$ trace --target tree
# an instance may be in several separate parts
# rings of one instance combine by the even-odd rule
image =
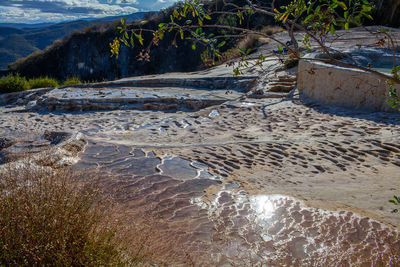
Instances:
[[[228,38],[245,36],[251,34],[270,39],[278,43],[278,55],[286,55],[295,60],[311,60],[304,57],[304,50],[310,50],[312,42],[316,44],[327,58],[311,59],[366,71],[387,80],[390,90],[388,103],[395,107],[399,107],[398,95],[394,85],[400,83],[395,54],[395,45],[389,31],[383,28],[370,34],[382,36],[379,46],[386,46],[393,51],[393,64],[392,75],[383,74],[368,67],[342,61],[339,59],[346,56],[328,46],[326,42],[329,36],[334,34],[339,28],[348,30],[351,26],[358,25],[364,20],[372,20],[372,11],[382,7],[383,1],[376,0],[376,5],[367,0],[317,0],[313,1],[301,0],[294,0],[280,7],[276,6],[277,0],[268,1],[270,6],[264,6],[266,1],[246,0],[216,0],[211,2],[198,0],[186,0],[176,5],[170,17],[168,22],[158,24],[158,29],[152,31],[153,38],[149,45],[143,52],[143,58],[148,60],[148,54],[152,46],[156,45],[166,34],[174,32],[177,38],[192,40],[194,50],[199,45],[206,46],[210,52],[211,62],[215,63],[216,59],[221,58],[221,52],[226,44]],[[285,43],[274,37],[250,27],[248,22],[251,17],[257,15],[272,17],[286,28],[291,42]],[[133,46],[137,43],[143,45],[142,28],[129,29],[122,19],[120,29],[122,35],[119,41],[128,46]],[[262,66],[266,59],[264,55],[260,55],[258,59],[252,64],[246,59],[251,50],[239,50],[242,57],[234,69],[234,74],[239,75],[243,69],[255,65]],[[225,24],[214,18],[222,15],[233,16],[238,19],[238,24]],[[214,29],[225,30],[224,34],[215,35],[206,33],[206,29]],[[119,42],[115,41],[111,46],[113,55],[118,55],[119,47]],[[305,32],[302,40],[296,40],[295,31]],[[400,5],[399,0],[391,0],[391,4],[394,8]]]

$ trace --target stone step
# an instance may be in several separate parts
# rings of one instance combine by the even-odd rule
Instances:
[[[291,76],[279,76],[277,77],[278,81],[283,82],[297,82],[297,76],[293,76],[295,75]]]
[[[295,87],[295,85],[289,85],[291,86],[285,85],[274,85],[270,87],[266,90],[269,92],[283,92],[287,93],[294,89]]]
[[[258,99],[271,98],[286,98],[288,95],[288,93],[278,92],[268,92],[269,91],[265,92],[259,93],[256,92],[252,94],[248,94],[247,97],[250,98]]]
[[[187,87],[215,89],[221,89],[223,90],[228,88],[233,89],[244,88],[256,78],[256,76],[248,76],[244,77],[208,77],[190,78],[186,77],[170,78],[148,78],[138,77],[109,82],[98,83],[94,84],[87,84],[83,86],[87,88],[118,87],[175,87],[173,86]],[[82,84],[76,87],[82,88]]]
[[[130,87],[126,88],[122,87],[82,88],[81,89],[68,87],[69,88],[57,88],[45,94],[36,100],[36,104],[30,109],[37,110],[49,110],[47,111],[60,110],[72,111],[99,110],[134,109],[144,110],[177,110],[181,109],[198,110],[207,107],[224,103],[226,101],[236,99],[242,96],[244,93],[232,90],[223,90],[202,88],[172,87],[158,87],[154,88],[134,87]]]
[[[275,81],[271,81],[273,82],[269,82],[268,85],[273,86],[277,85],[290,86],[295,86],[296,84],[296,82],[287,82]]]

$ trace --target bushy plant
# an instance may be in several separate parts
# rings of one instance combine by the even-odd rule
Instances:
[[[54,170],[30,165],[27,161],[20,165],[0,170],[0,266],[101,266],[134,265],[142,261],[141,254],[136,252],[132,258],[121,245],[121,234],[118,233],[115,221],[110,219],[110,209],[107,201],[93,183],[82,183],[82,176],[77,176],[66,170]]]
[[[59,85],[58,81],[56,79],[52,78],[50,78],[46,76],[47,77],[43,77],[37,78],[29,79],[28,84],[29,82],[30,89],[41,88],[58,87]]]
[[[22,77],[21,78],[19,74],[10,74],[0,79],[0,93],[8,93],[21,91],[28,90],[29,88],[29,84],[26,79]]]
[[[67,79],[63,82],[62,86],[68,86],[75,85],[83,83],[80,79],[79,77],[72,77]]]

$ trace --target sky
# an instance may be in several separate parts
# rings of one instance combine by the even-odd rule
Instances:
[[[58,22],[91,17],[91,18],[124,15],[140,11],[154,11],[171,6],[176,0],[0,0],[0,23],[27,23],[31,24],[35,23]]]

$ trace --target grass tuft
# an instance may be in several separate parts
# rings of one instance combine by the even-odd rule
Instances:
[[[29,79],[28,84],[29,82],[30,89],[41,88],[59,87],[59,84],[57,80],[53,78],[50,78],[46,76],[46,77],[35,78],[33,79]]]
[[[8,93],[22,91],[30,89],[28,81],[23,77],[19,77],[21,76],[18,74],[10,74],[0,79],[0,93]]]
[[[80,80],[80,78],[79,77],[72,77],[67,79],[63,82],[62,86],[68,86],[80,84],[84,83]]]

